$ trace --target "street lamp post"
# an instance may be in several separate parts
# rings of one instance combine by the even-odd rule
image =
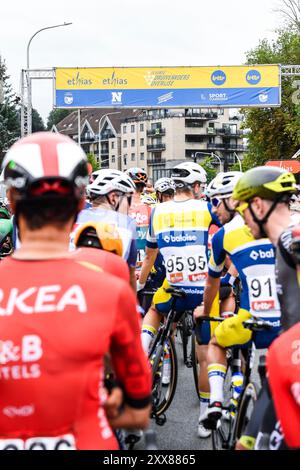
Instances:
[[[101,117],[99,121],[99,126],[98,143],[98,149],[99,159],[99,163],[101,163],[101,155],[100,151],[101,147],[101,127],[102,123],[106,117],[112,115],[116,114],[120,114],[122,112],[120,111],[116,111],[118,112],[113,112],[107,113],[102,116]]]
[[[242,165],[241,160],[237,154],[238,153],[234,152],[234,156],[235,156],[239,163],[240,172],[242,172]]]
[[[30,39],[27,45],[27,60],[26,65],[27,69],[26,71],[27,75],[27,79],[28,101],[27,107],[28,123],[28,134],[31,134],[32,128],[32,94],[31,79],[29,75],[30,63],[30,59],[29,61],[30,56],[29,54],[31,42],[36,35],[42,31],[59,27],[71,25],[73,23],[69,22],[63,22],[65,23],[46,27],[40,29],[33,34]],[[21,106],[25,106],[23,102]]]
[[[218,171],[222,172],[222,161],[220,157],[221,156],[217,156],[219,155],[212,153],[214,152],[209,153],[207,152],[203,152],[197,151],[196,153],[195,151],[194,158],[196,163],[197,157],[198,154],[202,155],[201,154],[209,156],[212,158],[217,158],[219,162],[220,166],[220,170]]]

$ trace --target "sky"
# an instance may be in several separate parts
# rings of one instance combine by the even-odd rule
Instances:
[[[5,60],[14,90],[19,94],[21,69],[26,67],[26,50],[29,39],[38,30],[44,27],[71,21],[72,25],[41,32],[33,40],[30,47],[30,68],[71,67],[165,66],[238,65],[245,63],[245,53],[259,44],[259,40],[266,38],[270,40],[276,37],[275,31],[282,23],[282,18],[274,11],[281,0],[129,0],[53,0],[46,2],[35,0],[11,0],[0,4],[0,54]],[[33,85],[33,104],[45,121],[53,106],[53,90],[50,80],[34,80]]]

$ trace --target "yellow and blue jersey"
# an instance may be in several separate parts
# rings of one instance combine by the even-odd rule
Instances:
[[[215,224],[221,226],[217,216],[212,213],[211,205],[205,201],[189,199],[185,201],[169,201],[158,205],[152,210],[147,238],[147,246],[151,248],[158,248],[163,258],[166,271],[166,278],[170,285],[174,285],[183,288],[187,294],[203,294],[203,290],[208,273],[208,233],[210,225]]]
[[[238,271],[242,286],[240,302],[240,308],[244,309],[256,316],[272,321],[274,326],[279,326],[280,312],[280,308],[276,292],[275,269],[275,250],[269,239],[254,239],[250,229],[246,226],[242,217],[237,214],[232,221],[224,225],[214,236],[212,240],[212,248],[208,271],[210,276],[215,278],[220,277],[224,266],[226,255],[228,255]]]

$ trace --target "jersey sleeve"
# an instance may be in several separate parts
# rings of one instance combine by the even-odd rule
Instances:
[[[155,212],[155,208],[153,208],[150,215],[149,226],[146,238],[146,246],[153,249],[158,248],[157,242],[153,226],[153,220]]]
[[[211,257],[210,258],[208,267],[210,276],[216,278],[221,277],[222,272],[225,264],[226,258],[226,252],[223,247],[224,233],[224,229],[222,228],[213,236],[212,241]]]
[[[136,303],[136,299],[133,292],[129,286],[124,285],[119,296],[113,336],[110,350],[114,368],[118,381],[122,383],[126,403],[133,408],[143,408],[151,402],[151,373],[147,358],[142,347],[140,332],[141,334],[140,318],[137,312]]]
[[[221,227],[222,225],[220,221],[215,213],[213,213],[212,208],[212,207],[211,203],[207,203],[208,207],[208,209],[210,213],[212,220],[211,224],[218,226],[216,227]]]
[[[137,250],[136,239],[132,239],[131,243],[130,244],[129,254],[128,256],[127,263],[129,267],[136,267],[137,261]]]

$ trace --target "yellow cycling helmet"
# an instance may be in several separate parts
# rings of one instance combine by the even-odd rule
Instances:
[[[237,200],[246,202],[256,196],[263,198],[261,199],[275,200],[288,193],[293,194],[297,189],[294,175],[278,167],[266,166],[261,166],[249,170],[242,175],[235,187],[233,193],[233,198]]]
[[[122,257],[123,253],[123,245],[122,240],[119,233],[116,228],[112,225],[107,223],[97,222],[90,221],[86,223],[79,226],[75,233],[74,243],[77,248],[82,247],[93,247],[97,248],[102,249],[109,252],[114,253]]]

